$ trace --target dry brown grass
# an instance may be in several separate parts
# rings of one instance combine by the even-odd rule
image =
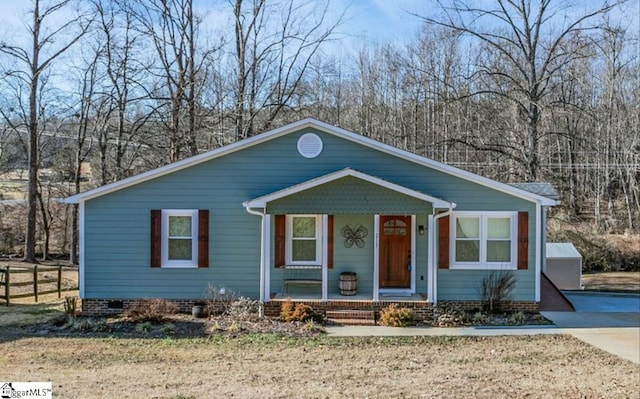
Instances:
[[[247,398],[261,397],[278,398],[307,397],[338,398],[438,397],[447,398],[475,397],[479,398],[552,397],[637,397],[640,390],[640,367],[566,336],[371,338],[319,338],[293,339],[262,335],[234,339],[224,338],[185,340],[49,338],[29,338],[9,340],[0,344],[0,363],[4,380],[52,381],[56,398],[111,398],[117,390],[119,397],[190,398],[230,397]]]
[[[584,274],[582,277],[582,284],[586,290],[613,291],[640,292],[640,272],[608,272],[604,273]]]

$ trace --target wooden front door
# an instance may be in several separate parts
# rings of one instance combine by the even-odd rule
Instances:
[[[411,235],[412,229],[410,216],[380,216],[379,281],[379,288],[410,288],[411,284]]]

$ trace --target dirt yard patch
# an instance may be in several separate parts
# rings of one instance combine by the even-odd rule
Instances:
[[[640,292],[640,272],[607,272],[605,273],[584,274],[582,277],[582,284],[585,290],[610,291],[633,292]]]
[[[56,398],[108,398],[117,391],[119,397],[185,398],[224,397],[248,398],[257,397],[281,398],[302,397],[340,398],[349,397],[440,397],[444,398],[475,397],[483,398],[540,397],[636,397],[640,389],[640,367],[566,336],[498,337],[344,338],[292,338],[270,335],[250,335],[235,339],[218,335],[209,339],[135,339],[23,338],[0,343],[0,362],[5,380],[52,381]]]

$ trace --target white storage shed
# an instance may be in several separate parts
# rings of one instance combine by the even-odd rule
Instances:
[[[572,243],[546,243],[546,268],[545,273],[550,280],[555,284],[558,289],[565,290],[578,290],[582,289],[581,281],[582,267],[582,256]]]

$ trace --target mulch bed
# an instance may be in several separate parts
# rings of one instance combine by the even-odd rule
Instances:
[[[112,336],[138,338],[201,338],[215,335],[238,336],[252,334],[272,334],[295,337],[321,335],[324,331],[320,325],[296,322],[283,322],[277,318],[267,317],[262,318],[250,317],[240,319],[228,316],[214,316],[207,318],[196,318],[190,315],[182,314],[169,315],[162,321],[156,322],[132,320],[125,317],[89,317],[81,316],[71,317],[63,314],[46,323],[41,323],[22,327],[14,333],[41,336],[73,336],[96,337]]]

